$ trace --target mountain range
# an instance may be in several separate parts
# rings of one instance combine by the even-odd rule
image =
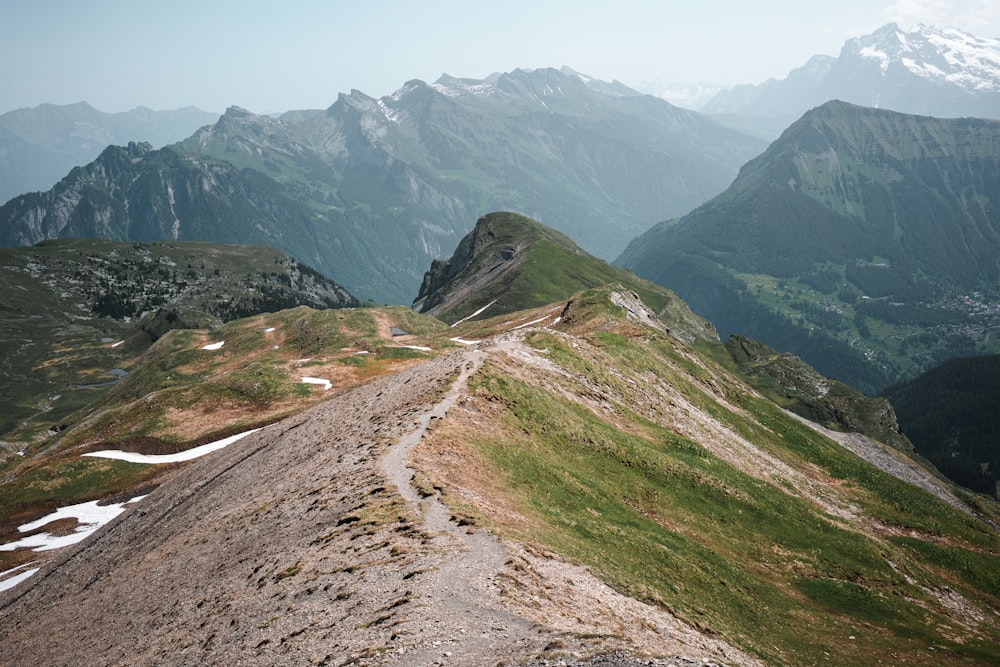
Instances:
[[[49,189],[74,167],[91,163],[109,144],[123,145],[129,142],[147,142],[159,147],[184,139],[200,127],[215,122],[219,115],[192,107],[168,111],[155,111],[141,107],[125,112],[112,114],[99,111],[84,102],[67,105],[44,104],[33,108],[16,109],[0,115],[0,203],[20,194]]]
[[[712,321],[723,336],[740,332],[781,350],[796,353],[823,373],[870,393],[934,366],[945,358],[995,350],[1000,298],[1000,221],[1000,121],[974,119],[936,119],[831,102],[808,112],[757,158],[748,163],[728,190],[684,217],[659,224],[632,242],[616,263],[675,291],[698,313]]]
[[[232,107],[214,124],[175,145],[154,152],[149,146],[109,147],[97,161],[69,174],[50,192],[17,197],[0,209],[0,243],[10,246],[63,236],[99,236],[128,241],[201,239],[276,246],[342,283],[355,294],[381,302],[408,303],[430,260],[445,255],[467,231],[468,221],[489,210],[510,210],[528,214],[576,238],[581,246],[609,260],[623,250],[628,240],[663,218],[686,212],[726,188],[741,164],[764,148],[762,142],[618,84],[598,81],[569,70],[519,70],[480,81],[445,77],[432,84],[412,80],[393,94],[377,100],[357,91],[342,95],[326,111],[299,111],[275,119]]]
[[[891,22],[869,35],[847,40],[838,56],[817,55],[782,79],[770,79],[758,85],[740,85],[720,92],[699,109],[704,113],[759,136],[772,139],[807,110],[835,99],[862,106],[891,110],[910,114],[952,118],[967,116],[1000,119],[1000,39],[979,37],[954,29],[921,25],[908,32]]]
[[[82,662],[413,665],[441,662],[466,665],[629,664],[653,655],[684,664],[711,662],[744,665],[885,662],[987,664],[1000,658],[997,503],[945,483],[899,450],[865,434],[872,422],[833,429],[796,417],[750,385],[842,401],[845,391],[799,362],[746,340],[726,347],[672,293],[615,270],[612,283],[588,288],[589,277],[612,268],[536,222],[501,212],[482,217],[454,253],[464,267],[487,267],[508,243],[528,257],[486,280],[477,269],[434,281],[426,296],[447,304],[474,285],[514,310],[484,311],[452,326],[406,308],[316,309],[301,307],[225,323],[208,330],[172,330],[123,365],[129,374],[53,432],[2,462],[0,542],[48,530],[71,534],[75,521],[50,522],[43,515],[62,504],[97,498],[130,502],[108,527],[57,556],[0,548],[6,576],[30,575],[0,595],[0,659],[6,664]],[[131,463],[103,457],[111,450],[135,454],[178,452],[231,433],[245,437],[187,464]],[[519,276],[563,286],[531,298]],[[668,301],[668,308],[650,308],[636,287]],[[579,284],[560,271],[568,263],[582,266]]]

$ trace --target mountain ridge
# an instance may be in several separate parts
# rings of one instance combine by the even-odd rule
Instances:
[[[1000,111],[1000,39],[981,38],[955,29],[921,25],[907,32],[890,22],[868,35],[846,40],[838,56],[817,55],[782,79],[770,79],[758,85],[744,84],[721,92],[703,106],[702,111],[736,127],[759,128],[756,133],[776,138],[782,129],[808,110],[832,99],[838,99],[865,107],[881,108],[909,114],[951,118],[967,116],[998,119]]]
[[[157,111],[144,107],[137,107],[127,112],[107,113],[99,111],[85,102],[64,105],[44,104],[31,108],[17,109],[0,114],[0,204],[22,193],[46,190],[51,187],[71,169],[92,162],[107,145],[132,142],[149,142],[157,148],[176,142],[202,126],[216,121],[219,115],[190,106],[168,111]]]
[[[292,112],[275,119],[234,108],[184,141],[130,166],[127,181],[86,183],[67,179],[47,194],[17,197],[0,209],[0,237],[6,246],[61,235],[72,217],[82,236],[114,233],[119,240],[151,240],[131,234],[154,229],[161,238],[208,238],[223,242],[258,243],[278,247],[337,280],[358,295],[385,303],[409,303],[430,261],[452,249],[481,211],[514,210],[572,234],[584,248],[610,259],[632,237],[665,216],[682,213],[725,188],[743,162],[763,148],[764,143],[651,97],[620,94],[617,87],[586,84],[579,75],[549,69],[506,73],[475,83],[448,77],[430,85],[413,79],[391,95],[376,99],[357,91],[342,95],[326,110]],[[104,216],[113,218],[113,230],[104,231]]]

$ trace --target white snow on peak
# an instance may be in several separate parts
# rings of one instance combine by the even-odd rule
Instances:
[[[484,97],[492,95],[496,92],[496,88],[493,82],[487,81],[458,79],[450,77],[443,77],[429,86],[444,96],[455,98],[464,95],[469,95],[477,97]]]
[[[403,99],[408,94],[419,87],[423,82],[410,81],[387,97],[392,101],[397,103]]]
[[[403,113],[388,106],[382,98],[377,103],[379,109],[386,118],[386,119],[395,124],[400,123],[403,117]]]
[[[971,92],[1000,92],[1000,39],[978,37],[953,28],[938,28],[931,26],[921,25],[909,32],[902,31],[894,24],[888,24],[871,34],[848,42],[860,57],[877,61],[883,72],[887,71],[891,63],[897,62],[916,75],[927,79],[947,82]]]
[[[984,39],[953,29],[926,29],[926,39],[942,56],[950,71],[944,73],[947,79],[965,88],[986,91],[1000,91],[1000,39]]]
[[[859,53],[864,58],[878,60],[883,73],[887,71],[890,61],[889,55],[883,51],[871,46],[864,46]]]

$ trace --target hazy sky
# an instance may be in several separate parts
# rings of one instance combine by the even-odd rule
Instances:
[[[816,53],[836,55],[846,39],[868,34],[891,20],[907,30],[920,23],[960,28],[982,37],[1000,37],[1000,0],[681,0],[599,2],[551,0],[460,1],[218,0],[0,0],[0,112],[47,103],[63,104],[84,101],[105,112],[124,111],[141,105],[155,109],[173,109],[190,105],[218,113],[235,104],[259,113],[330,106],[339,93],[357,89],[376,97],[393,92],[409,79],[436,80],[441,74],[482,79],[492,72],[565,65],[605,80],[618,79],[632,86],[657,78],[665,82],[755,83],[784,76]]]

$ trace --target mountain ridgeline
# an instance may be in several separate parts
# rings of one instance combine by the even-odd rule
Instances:
[[[286,112],[279,120],[234,108],[183,142],[155,152],[142,145],[108,149],[96,162],[73,172],[48,193],[17,197],[0,209],[0,243],[10,246],[63,236],[100,236],[127,241],[204,239],[232,243],[255,243],[276,246],[337,280],[358,296],[395,303],[408,302],[432,258],[446,256],[482,211],[507,210],[522,212],[574,237],[585,248],[611,260],[631,238],[659,220],[686,212],[726,188],[744,162],[760,152],[765,143],[621,85],[598,82],[568,70],[519,70],[480,81],[445,76],[432,84],[412,80],[391,95],[376,99],[357,91],[342,95],[326,110]]]
[[[921,25],[906,32],[894,23],[890,23],[867,35],[847,40],[838,56],[816,55],[801,67],[791,71],[784,80],[770,79],[758,85],[740,85],[720,92],[700,109],[704,113],[756,135],[771,139],[809,109],[835,99],[862,106],[889,109],[904,113],[948,118],[973,117],[1000,119],[1000,39],[980,37],[954,29]]]
[[[480,218],[472,231],[462,239],[452,257],[446,260],[435,260],[426,275],[412,308],[447,322],[481,314],[490,317],[545,305],[571,296],[576,292],[612,284],[619,285],[631,291],[670,325],[672,334],[688,342],[699,340],[717,341],[718,337],[710,323],[694,315],[683,301],[669,290],[644,280],[587,253],[566,236],[529,218],[509,212],[497,212]]]
[[[996,344],[987,333],[998,324],[1000,295],[1000,216],[1000,122],[976,119],[941,120],[830,102],[807,113],[756,159],[750,161],[727,191],[680,219],[661,223],[632,242],[616,263],[676,291],[698,313],[712,321],[723,336],[737,331],[798,355],[823,372],[871,393],[902,377],[910,377],[948,357],[991,350]]]
[[[75,167],[93,162],[108,145],[147,141],[158,148],[184,139],[200,127],[215,122],[219,115],[191,107],[169,111],[156,111],[140,107],[127,112],[105,114],[82,102],[68,105],[43,104],[37,107],[18,109],[0,115],[0,204],[19,194],[49,189]]]
[[[545,665],[572,659],[581,665],[636,664],[644,656],[666,657],[672,664],[995,664],[1000,657],[999,507],[991,500],[950,486],[887,443],[893,437],[891,408],[819,375],[799,360],[735,336],[726,347],[674,295],[590,256],[558,232],[513,213],[484,215],[448,261],[434,263],[421,298],[449,318],[477,309],[451,325],[404,307],[321,310],[301,307],[224,323],[208,330],[172,330],[123,365],[129,375],[67,419],[65,428],[22,440],[20,454],[0,458],[0,545],[21,538],[20,526],[70,502],[144,495],[94,537],[32,571],[48,552],[0,549],[0,584],[27,572],[27,579],[0,593],[0,662],[7,664],[125,663],[422,665]],[[188,464],[123,463],[94,456],[108,449],[139,453],[172,452],[252,428],[260,430]],[[74,365],[73,347],[65,341],[48,365]],[[851,433],[836,413],[861,416]],[[480,290],[495,303],[483,311],[473,297]],[[823,425],[787,413],[786,405]]]

